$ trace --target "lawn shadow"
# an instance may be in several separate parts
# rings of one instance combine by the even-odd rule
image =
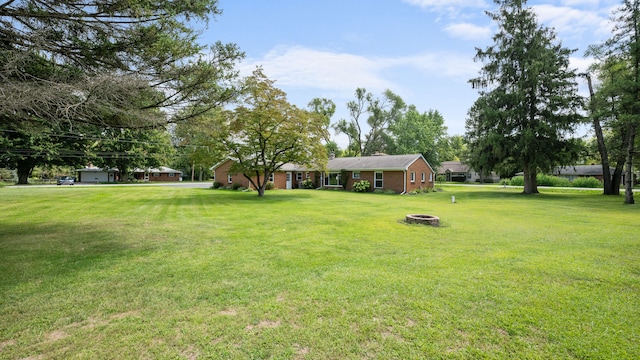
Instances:
[[[62,224],[49,223],[43,224],[2,224],[0,231],[0,271],[3,275],[0,281],[0,288],[10,288],[24,282],[41,282],[45,283],[86,269],[99,267],[116,259],[123,257],[131,250],[131,246],[118,239],[116,234],[102,229],[98,230],[66,223]]]

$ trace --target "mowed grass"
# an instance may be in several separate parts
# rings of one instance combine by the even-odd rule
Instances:
[[[524,197],[515,189],[471,187],[445,187],[445,192],[411,196],[296,190],[267,192],[265,199],[253,193],[166,187],[55,187],[0,190],[0,359],[419,359],[638,359],[640,355],[640,207],[622,205],[622,197],[609,197],[587,192],[556,192]],[[440,216],[442,227],[403,224],[403,217],[414,212]]]

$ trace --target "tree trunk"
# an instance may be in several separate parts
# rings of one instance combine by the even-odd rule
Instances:
[[[17,165],[17,169],[18,183],[24,185],[28,184],[28,179],[32,173],[34,166],[31,161],[25,160],[20,160]]]
[[[195,165],[193,162],[191,165],[191,182],[194,182],[195,178]]]
[[[536,171],[534,166],[533,170],[529,165],[524,165],[524,187],[523,194],[535,194],[539,193],[537,186]]]
[[[622,181],[623,167],[623,161],[620,161],[616,167],[612,176],[612,194],[610,195],[620,195],[620,185]]]
[[[635,140],[637,125],[630,126],[627,148],[627,154],[625,167],[625,204],[634,204],[633,189],[634,184],[633,173],[633,154],[634,150]]]
[[[597,141],[598,148],[601,159],[601,164],[603,171],[603,191],[604,195],[619,195],[619,181],[617,185],[611,177],[608,153],[604,139],[603,132],[601,126],[600,120],[598,116],[593,116],[595,97],[591,79],[588,73],[587,75],[586,75],[589,89],[591,102],[591,111],[593,118],[593,126]]]

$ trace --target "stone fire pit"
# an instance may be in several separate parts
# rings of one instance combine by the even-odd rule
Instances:
[[[406,215],[405,221],[408,223],[415,224],[422,224],[434,226],[439,226],[439,217],[433,216],[434,215],[418,214],[409,214],[411,215]]]

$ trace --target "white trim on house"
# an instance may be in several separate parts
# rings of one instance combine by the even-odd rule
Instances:
[[[384,172],[382,171],[374,171],[374,188],[377,189],[382,189],[384,186]],[[378,174],[380,174],[380,179],[378,179]],[[380,181],[380,186],[378,186],[378,181]]]

